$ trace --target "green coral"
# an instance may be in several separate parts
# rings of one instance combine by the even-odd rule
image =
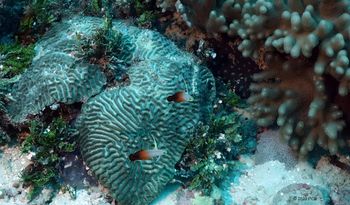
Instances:
[[[77,146],[71,137],[70,129],[65,121],[61,118],[57,118],[47,125],[39,121],[33,120],[30,125],[30,134],[26,137],[21,146],[22,153],[26,153],[33,152],[32,163],[26,167],[22,173],[21,178],[24,184],[31,187],[31,190],[28,195],[29,200],[32,200],[40,194],[41,190],[45,187],[49,187],[57,190],[60,186],[59,163],[63,154],[75,151]]]
[[[31,63],[35,53],[34,50],[34,45],[22,46],[24,45],[16,44],[2,44],[4,45],[0,45],[0,72],[4,75],[8,77],[12,77],[16,75],[21,74],[25,69],[29,67]]]

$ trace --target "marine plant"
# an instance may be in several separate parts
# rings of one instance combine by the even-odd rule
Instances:
[[[189,180],[189,188],[199,190],[208,196],[212,192],[214,187],[220,187],[221,183],[226,179],[229,173],[234,173],[238,176],[243,169],[244,164],[238,161],[240,155],[252,153],[255,149],[256,145],[256,141],[255,137],[257,132],[257,127],[254,121],[245,117],[232,109],[235,107],[244,106],[244,101],[231,91],[226,94],[219,106],[211,116],[211,120],[209,124],[200,126],[196,132],[195,137],[191,140],[177,165],[177,178]]]
[[[350,113],[348,108],[350,87],[349,50],[350,1],[344,0],[312,0],[282,1],[256,0],[252,1],[238,0],[215,1],[211,0],[200,1],[196,0],[181,0],[178,8],[189,25],[200,27],[210,33],[221,33],[231,36],[232,38],[239,37],[241,42],[238,48],[244,56],[249,56],[265,65],[266,71],[253,77],[257,82],[250,87],[253,93],[249,101],[257,109],[253,110],[259,125],[266,126],[276,123],[280,128],[282,136],[295,150],[299,151],[300,156],[304,156],[316,146],[320,146],[333,154],[346,144]]]
[[[89,62],[93,64],[97,64],[102,61],[108,62],[117,59],[118,55],[124,50],[122,49],[127,49],[127,47],[123,47],[122,42],[122,34],[116,30],[113,29],[111,19],[105,16],[103,27],[99,28],[92,36],[79,36],[79,33],[75,34],[80,38],[80,51],[78,51],[78,55],[80,55]]]
[[[136,24],[139,26],[144,27],[150,27],[155,21],[159,16],[159,11],[156,10],[150,2],[139,0],[135,0],[134,4],[136,20]]]
[[[26,6],[22,17],[20,21],[20,24],[18,36],[20,41],[25,44],[30,43],[34,43],[39,36],[46,32],[47,28],[53,23],[60,19],[60,15],[58,11],[63,7],[64,1],[56,0],[26,0]]]
[[[80,4],[79,5],[83,7],[85,13],[89,15],[97,16],[102,17],[106,15],[106,12],[110,14],[113,17],[125,17],[125,15],[129,14],[132,7],[130,6],[133,4],[134,0],[80,0]]]
[[[29,67],[34,56],[34,45],[30,45],[26,46],[18,44],[1,44],[0,47],[0,72],[5,76],[10,78],[22,73],[25,69]]]
[[[30,192],[27,194],[30,201],[39,195],[44,188],[48,188],[57,191],[60,187],[60,182],[59,165],[62,156],[66,153],[74,152],[76,149],[76,144],[72,137],[72,134],[68,125],[62,118],[59,117],[54,119],[51,123],[44,123],[38,120],[32,120],[30,123],[29,133],[21,144],[21,150],[23,154],[32,153],[31,163],[22,171],[21,178],[25,186],[30,186]]]

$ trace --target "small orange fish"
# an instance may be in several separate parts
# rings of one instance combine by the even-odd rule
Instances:
[[[176,92],[175,94],[168,97],[167,98],[167,99],[170,103],[171,101],[179,103],[187,101],[193,101],[193,97],[186,92],[184,91],[178,91],[180,92]]]
[[[155,157],[159,157],[163,155],[165,152],[164,150],[154,149],[150,150],[141,150],[129,155],[129,159],[132,161],[141,160],[150,160]]]

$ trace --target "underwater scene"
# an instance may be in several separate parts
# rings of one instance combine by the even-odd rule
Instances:
[[[80,0],[0,0],[0,205],[316,205],[350,205],[350,0]]]

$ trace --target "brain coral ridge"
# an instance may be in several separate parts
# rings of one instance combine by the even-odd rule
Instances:
[[[350,101],[350,70],[349,66],[350,14],[350,0],[280,0],[276,1],[264,0],[227,0],[223,1],[209,0],[181,0],[177,2],[177,8],[189,25],[200,27],[210,33],[223,33],[233,37],[238,37],[242,39],[238,48],[244,56],[249,56],[257,60],[262,58],[267,65],[268,70],[253,77],[258,81],[251,86],[253,94],[250,100],[256,107],[255,113],[261,126],[268,126],[275,122],[281,127],[282,134],[289,143],[303,155],[312,150],[316,144],[329,150],[332,155],[337,152],[339,147],[343,146],[348,134],[344,133],[350,122],[350,112],[347,105]]]
[[[120,21],[113,21],[113,28],[122,34],[122,40],[128,47],[121,57],[122,63],[130,81],[128,85],[118,85],[106,88],[106,78],[97,66],[86,63],[77,54],[79,42],[78,36],[92,36],[95,31],[102,26],[103,19],[88,17],[75,17],[55,26],[36,46],[37,55],[33,63],[14,87],[14,102],[9,105],[11,115],[14,120],[21,121],[29,114],[36,114],[44,108],[56,102],[69,103],[84,101],[81,113],[76,123],[79,134],[78,140],[82,155],[87,165],[104,185],[110,190],[113,197],[122,205],[142,205],[149,204],[172,178],[174,174],[174,165],[180,158],[197,125],[201,121],[205,121],[212,109],[212,104],[216,95],[214,78],[208,69],[198,64],[195,58],[189,54],[181,51],[171,42],[157,32],[136,28]],[[143,149],[160,149],[165,153],[158,159],[140,161],[130,161],[129,155]],[[167,97],[183,90],[193,97],[192,101],[180,103],[168,102]],[[119,68],[118,64],[110,68]]]

